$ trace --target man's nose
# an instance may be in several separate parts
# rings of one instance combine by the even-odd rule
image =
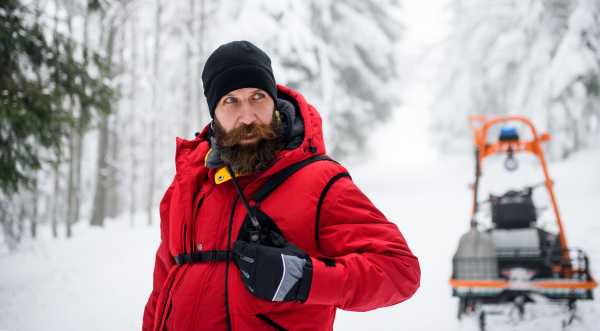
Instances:
[[[257,119],[257,118],[250,104],[248,103],[244,103],[241,108],[241,112],[240,116],[238,120],[241,123],[246,124],[250,124],[254,123]]]

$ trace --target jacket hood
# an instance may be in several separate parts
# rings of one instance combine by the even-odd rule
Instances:
[[[316,109],[311,105],[307,103],[303,96],[299,93],[281,85],[277,85],[277,96],[279,100],[284,100],[290,103],[294,108],[294,112],[284,110],[285,106],[280,107],[282,112],[289,116],[288,121],[289,130],[287,139],[288,143],[285,148],[276,155],[271,166],[262,176],[268,176],[275,173],[292,164],[315,155],[322,155],[326,152],[324,143],[322,127],[322,118]],[[210,147],[209,138],[209,125],[207,125],[201,133],[193,140],[188,140],[177,138],[176,159],[176,164],[177,172],[180,173],[181,168],[185,163],[189,164],[204,163]],[[293,124],[298,122],[298,115],[300,116],[304,125],[303,140],[301,132],[298,131],[299,126]]]

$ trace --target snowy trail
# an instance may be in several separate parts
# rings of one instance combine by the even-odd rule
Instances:
[[[448,281],[451,271],[451,260],[461,235],[467,232],[472,204],[472,192],[466,186],[473,181],[473,162],[470,154],[442,156],[434,165],[417,170],[395,171],[391,169],[372,169],[368,166],[351,171],[357,184],[386,215],[399,226],[414,253],[419,257],[423,273],[421,287],[413,298],[396,306],[378,310],[365,314],[340,311],[335,326],[337,330],[362,330],[366,329],[391,330],[479,330],[474,317],[467,317],[461,322],[456,319],[458,299],[452,297]],[[576,154],[570,160],[551,163],[549,172],[556,184],[555,190],[569,245],[583,249],[589,256],[593,275],[600,275],[600,213],[600,154],[597,149]],[[488,330],[562,330],[562,320],[568,315],[563,307],[526,305],[526,313],[522,322],[514,313],[512,317],[507,314],[488,316]],[[566,330],[600,330],[600,306],[599,302],[579,301],[577,305],[581,321],[576,321]],[[370,174],[394,174],[374,180],[369,179]]]
[[[106,229],[92,229],[80,223],[75,227],[75,237],[69,240],[49,238],[49,229],[41,228],[42,239],[25,243],[18,252],[0,255],[0,330],[136,330],[140,328],[143,309],[151,288],[154,254],[159,242],[159,227],[144,227],[141,220],[134,229],[124,220],[108,222]],[[472,162],[469,154],[440,157],[432,165],[410,170],[387,169],[368,164],[350,169],[355,182],[388,217],[398,225],[421,263],[423,273],[421,288],[411,300],[396,306],[365,313],[339,311],[335,326],[337,330],[478,330],[474,320],[456,321],[457,300],[452,298],[448,280],[451,270],[451,259],[460,236],[467,230],[471,198],[467,185],[472,179]],[[600,275],[600,223],[598,219],[600,212],[600,152],[593,150],[574,155],[570,160],[553,163],[549,170],[557,182],[556,191],[570,244],[584,249],[590,257],[593,275]],[[561,330],[559,317],[554,309],[528,309],[524,322],[498,315],[490,317],[488,330]],[[596,302],[581,302],[578,307],[584,324],[576,321],[569,330],[600,330],[600,305]]]

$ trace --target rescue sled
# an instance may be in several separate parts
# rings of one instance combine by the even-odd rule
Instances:
[[[553,190],[553,183],[549,177],[541,143],[550,139],[549,133],[539,134],[528,119],[520,116],[502,116],[488,119],[484,116],[471,116],[468,123],[475,137],[476,177],[472,187],[474,194],[470,231],[460,239],[459,246],[453,260],[453,273],[449,281],[453,289],[453,295],[459,298],[458,316],[459,320],[466,313],[477,317],[481,331],[485,330],[486,316],[484,306],[497,305],[508,305],[522,317],[525,303],[532,302],[548,302],[567,305],[569,314],[562,323],[564,328],[576,318],[575,307],[576,300],[592,300],[597,283],[591,275],[588,258],[583,251],[568,246]],[[546,180],[540,185],[524,187],[519,191],[511,190],[500,196],[491,195],[484,202],[478,202],[478,187],[480,183],[482,161],[487,157],[496,154],[506,155],[504,167],[508,170],[515,170],[518,165],[514,156],[518,153],[530,153],[538,158]],[[544,186],[548,191],[557,223],[558,233],[550,233],[537,226],[537,211],[532,199],[533,191]],[[503,127],[497,140],[492,142],[488,141],[488,132],[493,125],[505,124],[509,122],[521,122],[530,129],[533,136],[532,140],[520,140],[516,127]],[[485,204],[489,205],[491,214],[491,227],[487,228],[476,219],[478,210]]]

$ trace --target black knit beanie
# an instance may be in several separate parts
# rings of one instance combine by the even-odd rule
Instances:
[[[205,64],[202,76],[204,90],[204,94],[207,100],[211,117],[214,118],[215,108],[222,97],[230,92],[238,89],[251,87],[261,89],[268,93],[275,102],[275,107],[277,107],[277,89],[275,79],[272,71],[270,57],[260,49],[248,41],[234,41],[221,46],[210,55]]]

